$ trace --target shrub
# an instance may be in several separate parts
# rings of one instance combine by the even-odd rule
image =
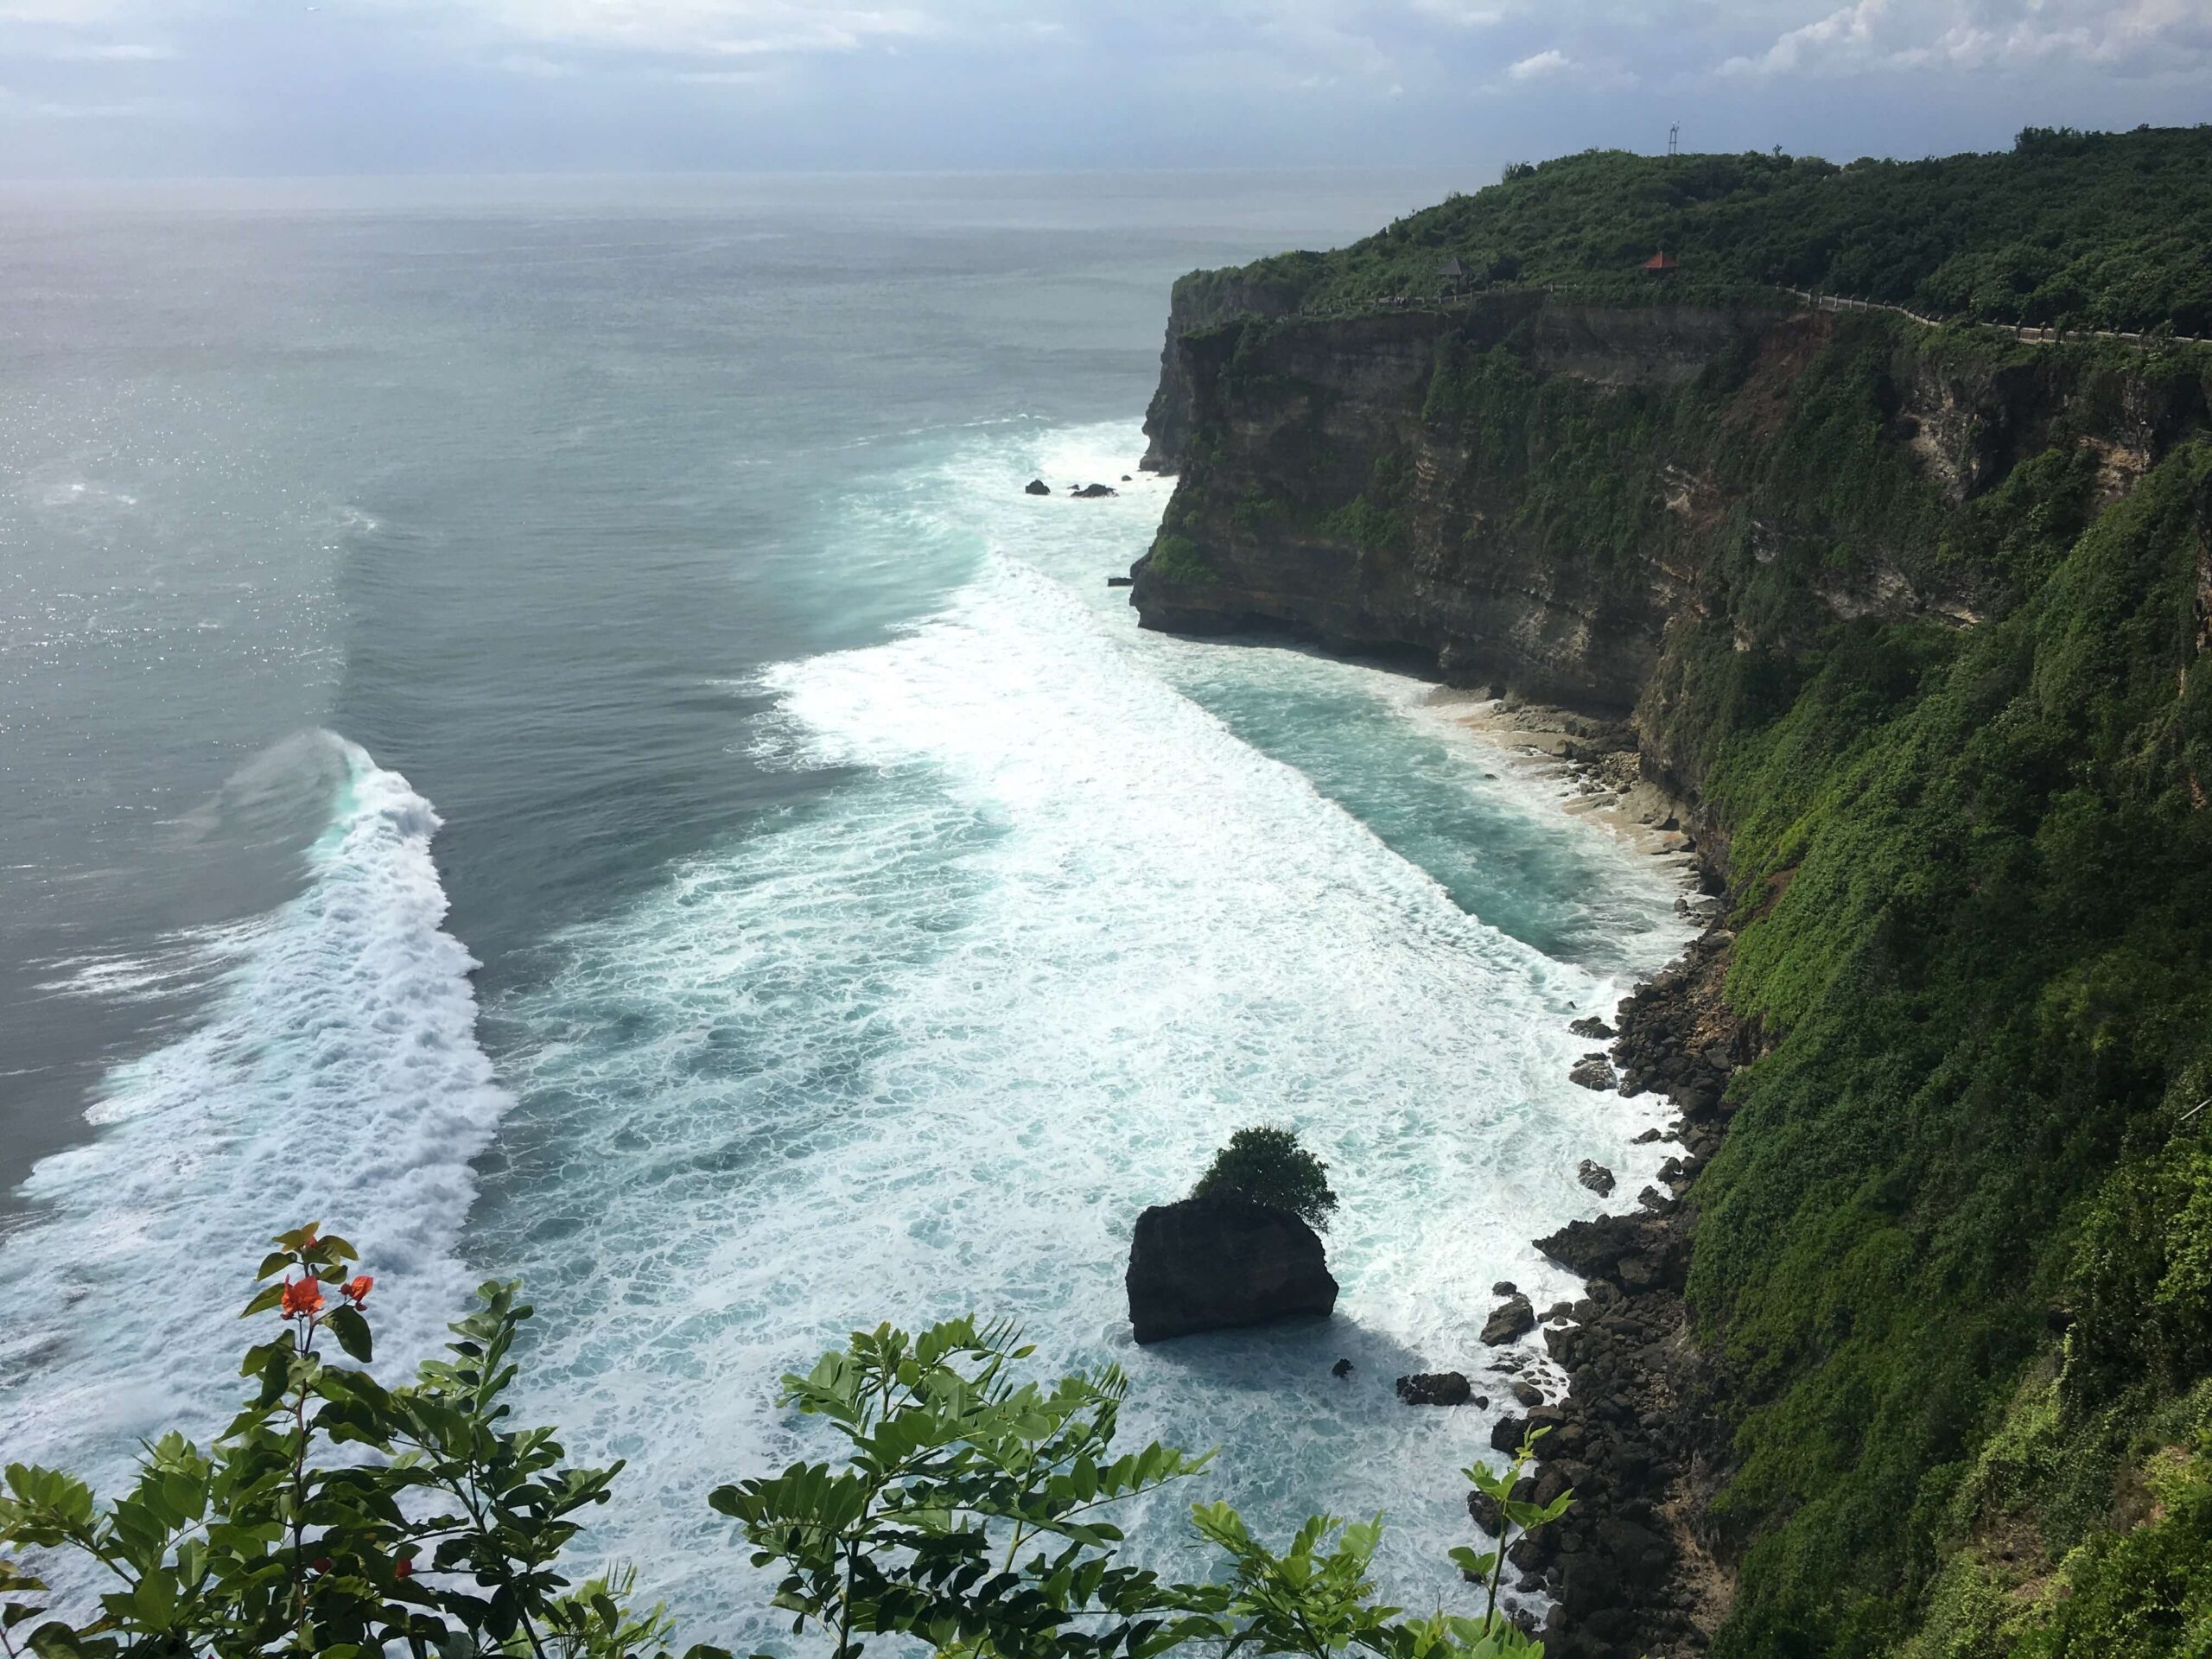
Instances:
[[[391,1389],[322,1351],[326,1335],[353,1361],[371,1359],[370,1276],[346,1274],[353,1247],[312,1224],[276,1238],[245,1315],[276,1314],[282,1326],[244,1357],[254,1395],[207,1452],[173,1431],[148,1446],[133,1490],[102,1509],[88,1485],[60,1471],[10,1464],[0,1503],[0,1543],[88,1557],[109,1584],[97,1619],[79,1629],[50,1618],[6,1647],[45,1659],[113,1659],[122,1655],[372,1654],[387,1649],[446,1655],[525,1654],[552,1659],[664,1652],[671,1626],[658,1607],[641,1614],[626,1605],[631,1575],[620,1573],[572,1588],[557,1565],[585,1508],[605,1501],[620,1463],[598,1469],[568,1467],[551,1429],[507,1427],[504,1393],[517,1373],[510,1349],[531,1311],[511,1284],[486,1283],[442,1359],[424,1362],[414,1384]],[[0,1632],[14,1632],[47,1610],[42,1582],[0,1556]],[[720,1649],[693,1648],[687,1659],[729,1659]]]
[[[1198,545],[1186,536],[1166,532],[1157,538],[1147,558],[1147,568],[1160,579],[1187,585],[1207,585],[1219,581],[1219,575]]]
[[[1262,1125],[1236,1131],[1192,1191],[1196,1198],[1229,1191],[1243,1194],[1255,1202],[1294,1213],[1317,1230],[1324,1230],[1338,1201],[1325,1179],[1326,1165],[1300,1145],[1294,1130]]]
[[[353,1247],[310,1224],[276,1239],[245,1316],[276,1315],[283,1327],[245,1356],[255,1396],[205,1453],[174,1432],[148,1447],[134,1489],[104,1508],[84,1483],[58,1470],[9,1465],[0,1505],[0,1649],[10,1659],[239,1659],[267,1654],[462,1659],[666,1659],[671,1620],[630,1606],[633,1574],[618,1571],[572,1589],[557,1567],[584,1507],[605,1501],[620,1467],[568,1468],[550,1429],[505,1427],[516,1332],[531,1313],[510,1284],[486,1283],[443,1359],[423,1363],[414,1384],[391,1389],[321,1351],[326,1334],[349,1359],[370,1360],[369,1276],[347,1274]],[[1568,1507],[1515,1500],[1535,1439],[1501,1471],[1463,1471],[1498,1503],[1509,1528],[1495,1552],[1454,1548],[1450,1558],[1489,1594],[1481,1615],[1412,1618],[1377,1601],[1370,1571],[1381,1524],[1313,1516],[1280,1554],[1257,1541],[1229,1504],[1194,1505],[1193,1527],[1224,1552],[1227,1571],[1202,1583],[1175,1583],[1118,1560],[1115,1504],[1200,1474],[1210,1460],[1156,1443],[1116,1456],[1112,1449],[1127,1378],[1114,1366],[1044,1384],[1014,1376],[1031,1352],[1010,1325],[958,1319],[914,1335],[881,1325],[783,1381],[783,1403],[831,1423],[850,1448],[842,1464],[804,1464],[715,1490],[711,1506],[738,1521],[757,1567],[783,1569],[773,1605],[829,1637],[834,1659],[860,1659],[869,1637],[898,1635],[961,1659],[1153,1659],[1185,1645],[1328,1659],[1542,1659],[1497,1605],[1503,1550],[1514,1534],[1549,1523]],[[99,1615],[79,1626],[54,1617],[27,1549],[86,1557],[104,1574]],[[725,1649],[694,1645],[684,1659],[731,1659]]]

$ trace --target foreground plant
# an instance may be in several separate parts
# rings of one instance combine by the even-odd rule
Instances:
[[[834,1659],[858,1659],[870,1635],[918,1637],[942,1653],[1143,1659],[1188,1643],[1329,1659],[1354,1648],[1389,1659],[1497,1659],[1542,1653],[1499,1609],[1497,1560],[1456,1550],[1452,1558],[1491,1593],[1483,1615],[1411,1619],[1379,1601],[1370,1571],[1382,1524],[1313,1516],[1279,1554],[1254,1538],[1242,1516],[1226,1503],[1195,1506],[1195,1527],[1224,1554],[1227,1576],[1207,1584],[1174,1583],[1116,1560],[1123,1534],[1106,1516],[1113,1506],[1202,1473],[1209,1460],[1156,1443],[1116,1458],[1110,1450],[1128,1381],[1116,1366],[1065,1377],[1049,1388],[1014,1379],[1011,1367],[1032,1355],[1009,1326],[957,1319],[912,1337],[885,1325],[825,1356],[808,1376],[784,1378],[785,1402],[830,1421],[851,1448],[842,1465],[796,1463],[780,1474],[717,1488],[709,1503],[741,1522],[756,1566],[782,1570],[774,1605],[792,1612],[794,1635],[813,1627],[830,1637]],[[1557,1518],[1567,1499],[1541,1507],[1510,1497],[1530,1448],[1526,1446],[1495,1491],[1511,1525],[1524,1530]]]
[[[79,1628],[49,1618],[44,1584],[0,1557],[0,1629],[10,1659],[106,1659],[121,1655],[363,1654],[396,1649],[449,1659],[493,1654],[565,1659],[663,1652],[670,1628],[658,1608],[641,1614],[627,1605],[627,1574],[571,1587],[556,1566],[585,1507],[604,1501],[620,1464],[600,1469],[567,1467],[552,1429],[505,1427],[514,1336],[531,1312],[512,1284],[486,1283],[442,1359],[424,1362],[411,1386],[389,1390],[362,1368],[372,1357],[370,1275],[347,1273],[354,1248],[312,1224],[276,1237],[244,1316],[276,1316],[279,1329],[246,1351],[239,1372],[256,1385],[252,1398],[207,1452],[175,1432],[147,1447],[131,1491],[103,1509],[86,1484],[54,1469],[10,1464],[0,1502],[0,1543],[73,1554],[95,1564],[105,1584],[99,1616]],[[325,1337],[355,1365],[334,1359]]]
[[[82,1625],[52,1617],[47,1588],[17,1554],[0,1554],[0,1659],[245,1659],[245,1656],[411,1654],[414,1659],[666,1659],[672,1627],[660,1608],[634,1609],[627,1570],[571,1586],[560,1559],[621,1467],[568,1467],[551,1429],[505,1427],[516,1333],[531,1313],[511,1284],[486,1283],[442,1358],[423,1363],[413,1384],[389,1390],[370,1376],[372,1277],[351,1271],[353,1247],[309,1225],[276,1238],[245,1313],[278,1325],[244,1357],[253,1397],[207,1452],[175,1433],[147,1447],[131,1491],[103,1508],[86,1483],[54,1469],[10,1464],[0,1502],[0,1547],[58,1552],[93,1564],[106,1587]],[[1113,1366],[1045,1384],[1014,1375],[1032,1353],[1008,1325],[962,1319],[912,1336],[886,1325],[825,1355],[807,1376],[784,1378],[785,1402],[830,1422],[848,1443],[846,1458],[718,1488],[711,1504],[739,1522],[758,1566],[781,1571],[772,1603],[827,1638],[836,1659],[856,1659],[877,1635],[925,1642],[937,1654],[994,1659],[1147,1659],[1185,1645],[1334,1659],[1354,1648],[1382,1659],[1539,1659],[1542,1651],[1499,1611],[1496,1562],[1458,1550],[1453,1558],[1491,1592],[1482,1616],[1410,1618],[1377,1600],[1370,1568],[1382,1527],[1314,1516],[1279,1554],[1258,1541],[1229,1504],[1196,1506],[1196,1528],[1224,1557],[1217,1580],[1180,1584],[1121,1560],[1114,1507],[1201,1473],[1210,1460],[1155,1443],[1119,1456],[1111,1449],[1128,1380]],[[1520,1464],[1502,1478],[1471,1470],[1515,1526],[1542,1525],[1566,1508],[1514,1503]],[[691,1647],[685,1659],[730,1659],[721,1649]]]

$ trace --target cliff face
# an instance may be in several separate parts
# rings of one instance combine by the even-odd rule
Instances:
[[[2212,1582],[2153,1574],[2098,1538],[2186,1554],[2212,1497],[2212,1277],[2197,1269],[2211,1186],[2212,1007],[2212,351],[2026,346],[1874,315],[1667,303],[1592,306],[1522,292],[1437,314],[1393,309],[1341,321],[1205,311],[1201,327],[1174,333],[1147,429],[1179,486],[1131,592],[1144,626],[1180,632],[1269,631],[1420,658],[1447,680],[1632,718],[1646,774],[1693,803],[1700,842],[1730,886],[1730,914],[1700,959],[1699,1005],[1681,1031],[1646,1019],[1624,1065],[1656,1080],[1721,1024],[1739,1033],[1722,1097],[1700,1088],[1684,1108],[1680,1276],[1618,1305],[1594,1287],[1581,1352],[1606,1395],[1560,1420],[1580,1511],[1573,1560],[1551,1565],[1563,1654],[1808,1654],[2088,1655],[2114,1621],[2178,1619]],[[2190,1473],[2158,1511],[2128,1497],[2173,1467]]]
[[[1154,550],[1135,565],[1131,600],[1145,626],[1177,632],[1281,630],[1350,650],[1414,653],[1446,680],[1610,715],[1639,711],[1651,760],[1673,784],[1695,785],[1693,759],[1670,740],[1669,629],[1724,619],[1742,651],[1803,645],[1833,622],[1919,619],[1961,628],[2018,598],[2018,573],[1941,548],[1940,515],[1985,498],[2024,461],[2055,450],[2088,460],[2103,499],[2115,499],[2206,419],[2203,379],[2186,374],[2154,382],[2097,361],[1988,361],[1948,356],[1889,318],[1696,305],[1596,306],[1500,294],[1465,309],[1313,321],[1277,316],[1286,296],[1248,295],[1234,282],[1180,286],[1148,419],[1147,464],[1182,475]],[[1838,413],[1859,424],[1847,460],[1873,487],[1867,499],[1837,499],[1816,450]],[[1744,553],[1774,579],[1747,585],[1731,564]],[[1834,410],[1840,390],[1859,406]]]
[[[1680,385],[1753,337],[1755,318],[1691,308],[1629,312],[1548,307],[1529,302],[1495,303],[1464,318],[1418,314],[1214,334],[1170,343],[1177,367],[1161,397],[1189,399],[1182,412],[1156,417],[1154,445],[1187,474],[1171,516],[1172,529],[1204,551],[1201,579],[1177,581],[1173,563],[1141,565],[1133,599],[1147,626],[1193,632],[1274,623],[1354,647],[1410,647],[1431,658],[1455,683],[1498,683],[1534,697],[1625,712],[1653,671],[1667,618],[1692,600],[1694,570],[1656,554],[1632,572],[1580,553],[1560,558],[1538,529],[1522,521],[1512,474],[1495,466],[1483,431],[1428,418],[1438,361],[1454,351],[1489,351],[1510,335],[1534,371],[1606,390]]]
[[[1149,445],[1139,465],[1143,471],[1176,471],[1189,439],[1191,417],[1197,391],[1184,342],[1209,331],[1251,319],[1279,317],[1295,311],[1303,287],[1294,278],[1256,279],[1234,270],[1190,272],[1175,283],[1171,293],[1169,321],[1162,356],[1161,378],[1143,423]]]

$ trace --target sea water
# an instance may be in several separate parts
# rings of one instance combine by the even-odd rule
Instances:
[[[0,1446],[118,1477],[138,1435],[219,1422],[242,1332],[228,1317],[267,1231],[317,1217],[363,1246],[388,1369],[429,1348],[478,1277],[521,1275],[537,1307],[520,1403],[584,1458],[628,1462],[587,1550],[632,1562],[696,1640],[772,1644],[763,1584],[704,1503],[712,1486],[832,1448],[776,1404],[776,1381],[856,1327],[978,1312],[1020,1320],[1046,1370],[1119,1363],[1131,1374],[1123,1434],[1219,1450],[1205,1483],[1142,1505],[1130,1548],[1179,1571],[1205,1572],[1185,1506],[1225,1496],[1278,1538],[1310,1511],[1386,1516],[1385,1585],[1416,1606],[1463,1599],[1443,1551],[1471,1539],[1460,1478],[1508,1397],[1475,1336],[1503,1277],[1544,1305],[1575,1289],[1529,1241],[1601,1205],[1574,1178],[1586,1156],[1616,1168],[1619,1207],[1656,1172],[1655,1106],[1569,1085],[1575,1016],[1604,1010],[1681,946],[1677,873],[1559,810],[1557,784],[1477,745],[1415,679],[1294,649],[1146,635],[1105,578],[1143,550],[1173,486],[1134,467],[1166,275],[1297,236],[1268,214],[1351,229],[1403,206],[1373,181],[1279,196],[1245,181],[1146,186],[1071,212],[1063,195],[795,198],[763,187],[642,213],[598,206],[69,219],[36,274],[44,346],[3,434],[33,465],[0,524],[24,548],[9,617],[19,702],[4,759],[38,793],[6,864],[22,901],[10,1019],[40,1042],[12,1106],[37,1148],[0,1248]],[[1332,1166],[1333,1320],[1135,1348],[1120,1281],[1137,1211],[1182,1194],[1234,1128],[1288,1123]],[[1397,1375],[1466,1369],[1488,1409],[1402,1407]],[[111,265],[152,238],[201,279],[185,287]],[[221,291],[224,276],[267,289],[250,315]],[[196,348],[167,335],[180,307],[201,324]],[[68,324],[121,330],[95,353]]]

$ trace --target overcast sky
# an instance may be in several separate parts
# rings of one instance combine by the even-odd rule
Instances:
[[[0,177],[658,170],[1119,168],[1483,163],[1548,156],[1597,144],[1662,149],[1669,123],[1681,122],[1685,148],[1909,156],[2003,145],[2023,124],[2126,126],[2212,120],[2212,0],[0,0]]]

